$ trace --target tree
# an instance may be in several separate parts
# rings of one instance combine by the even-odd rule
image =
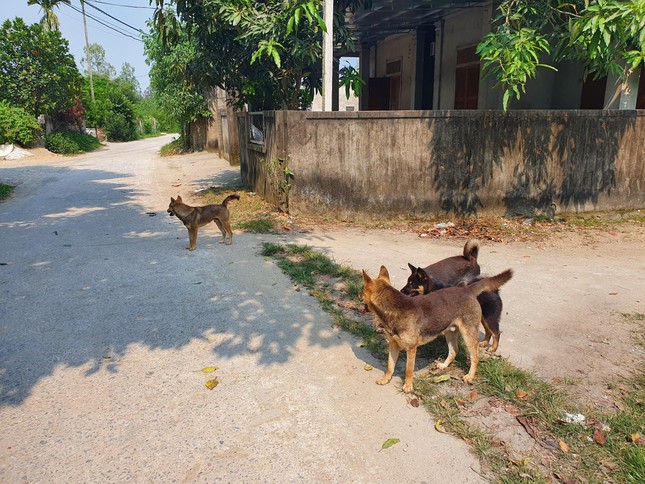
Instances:
[[[504,90],[503,107],[506,111],[511,96],[518,99],[525,90],[526,81],[536,76],[538,68],[557,69],[543,59],[550,57],[554,63],[564,60],[577,60],[585,66],[585,75],[600,77],[613,73],[624,85],[631,74],[645,63],[645,2],[641,0],[622,1],[612,0],[571,0],[565,3],[558,0],[547,0],[540,2],[529,0],[504,0],[500,3],[496,29],[484,37],[476,50],[484,62],[483,75],[496,78],[500,87]]]
[[[114,78],[116,74],[116,69],[107,61],[105,49],[100,44],[92,43],[88,47],[84,47],[84,56],[81,60],[81,65],[84,69],[83,75],[88,75],[86,64],[87,55],[89,50],[90,63],[91,63],[93,75],[104,76],[110,79]]]
[[[28,0],[28,5],[39,5],[43,13],[43,17],[41,18],[40,23],[44,30],[54,30],[58,31],[60,28],[60,24],[57,16],[54,12],[54,8],[59,6],[61,4],[70,5],[72,0]]]
[[[0,32],[0,99],[5,99],[14,105],[19,106],[36,116],[41,114],[55,115],[73,106],[76,98],[82,95],[82,78],[70,53],[67,41],[63,39],[58,31],[46,31],[38,24],[27,26],[21,18],[12,21],[8,20],[3,23]]]
[[[170,43],[163,42],[161,32],[152,28],[151,34],[144,37],[145,52],[147,57],[147,63],[151,66],[150,77],[152,96],[165,114],[175,121],[179,125],[182,137],[187,140],[191,123],[202,117],[210,116],[207,103],[203,95],[203,90],[194,80],[189,73],[189,66],[197,56],[196,41],[190,29],[186,26],[176,29],[174,41]],[[164,124],[169,125],[174,124],[166,120]]]
[[[321,90],[321,77],[322,33],[327,29],[320,16],[322,0],[267,0],[259,3],[246,0],[175,0],[176,14],[164,8],[168,0],[155,0],[157,7],[154,18],[154,27],[162,43],[177,44],[182,29],[189,29],[195,42],[195,57],[187,64],[188,75],[194,82],[204,88],[218,86],[227,90],[239,105],[250,104],[253,109],[302,108],[311,102],[314,92]],[[342,26],[345,9],[368,4],[369,0],[336,0],[334,24],[339,26],[335,40],[344,43],[351,41],[350,31]]]
[[[119,76],[116,79],[117,82],[123,86],[123,90],[126,91],[126,90],[130,91],[130,96],[134,103],[141,98],[140,84],[135,75],[135,68],[129,63],[125,62],[122,66]]]

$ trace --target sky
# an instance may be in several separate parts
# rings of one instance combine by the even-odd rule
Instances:
[[[154,8],[150,6],[149,0],[85,0],[89,43],[100,44],[106,51],[106,60],[116,69],[117,75],[121,70],[122,65],[126,62],[134,67],[142,92],[149,86],[149,67],[145,62],[144,48],[138,33],[131,28],[119,22],[120,21],[132,27],[148,32],[146,22],[153,16]],[[54,10],[59,19],[61,35],[69,42],[70,53],[74,56],[80,72],[84,70],[80,62],[84,55],[85,40],[80,0],[71,0],[71,6],[62,4]],[[26,0],[0,0],[0,23],[20,17],[28,24],[38,23],[43,15],[38,5],[28,5]],[[106,14],[102,13],[91,6],[99,7]]]

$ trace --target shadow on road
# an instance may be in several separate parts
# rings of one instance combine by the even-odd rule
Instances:
[[[311,297],[295,291],[278,268],[258,255],[260,241],[247,234],[237,237],[233,246],[219,245],[216,227],[200,231],[197,252],[186,251],[187,232],[175,218],[167,215],[164,207],[146,208],[141,201],[147,199],[147,187],[137,185],[129,175],[116,172],[41,166],[0,170],[1,180],[38,180],[38,190],[17,189],[14,197],[0,203],[0,292],[2,303],[0,327],[0,406],[18,406],[30,396],[38,382],[67,367],[81,368],[87,377],[103,370],[118,375],[121,365],[127,363],[132,351],[156,352],[154,358],[173,358],[178,350],[197,343],[196,366],[204,359],[221,360],[247,358],[262,366],[281,365],[289,360],[298,347],[329,347],[341,343],[329,330],[329,323]],[[216,178],[208,181],[210,187],[226,180]]]

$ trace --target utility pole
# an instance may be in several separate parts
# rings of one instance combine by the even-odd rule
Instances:
[[[82,11],[84,28],[86,47],[86,58],[88,67],[88,71],[90,88],[91,98],[94,105],[96,104],[93,83],[92,70],[90,54],[89,45],[88,34],[86,20],[85,9],[84,4],[84,0],[80,0]]]
[[[333,87],[333,78],[334,70],[333,65],[334,61],[333,44],[333,0],[324,0],[323,7],[323,19],[325,23],[327,31],[323,33],[323,90],[322,94],[323,98],[323,111],[332,111]]]

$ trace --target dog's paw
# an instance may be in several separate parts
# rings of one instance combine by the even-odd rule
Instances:
[[[413,391],[413,386],[412,382],[407,382],[403,385],[402,389],[405,393],[409,393]]]
[[[186,249],[190,251],[193,251],[197,248],[195,247],[186,247]]]
[[[445,360],[444,362],[436,361],[435,364],[436,368],[441,369],[446,369],[449,365],[450,364],[446,364]]]
[[[478,343],[479,347],[483,348],[487,347],[489,343],[487,343],[489,342],[485,340],[483,341],[482,341]]]
[[[385,385],[389,383],[391,379],[391,377],[388,377],[384,376],[375,381],[379,385]]]
[[[467,374],[462,378],[464,382],[468,384],[472,384],[474,380],[474,376],[471,376]]]

